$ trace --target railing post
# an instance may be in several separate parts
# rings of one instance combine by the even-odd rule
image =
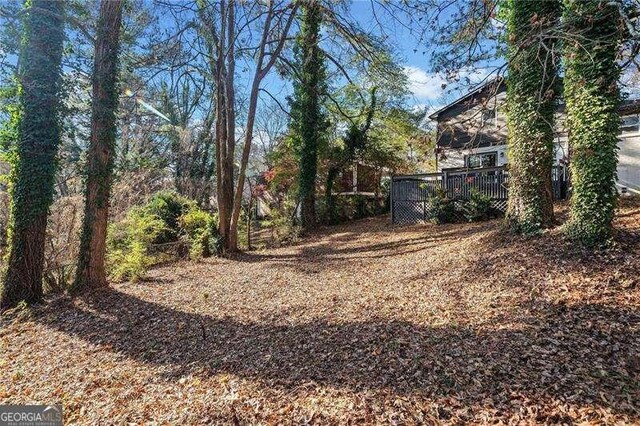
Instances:
[[[395,204],[394,197],[394,175],[391,175],[390,194],[390,206],[391,220],[391,224],[395,224],[394,217],[394,202]]]

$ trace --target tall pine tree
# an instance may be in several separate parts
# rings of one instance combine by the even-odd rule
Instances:
[[[565,65],[564,96],[566,104],[569,133],[570,165],[573,192],[571,201],[570,218],[566,230],[570,237],[588,246],[598,245],[610,238],[617,194],[615,187],[617,160],[616,152],[619,130],[619,117],[618,110],[620,99],[618,84],[620,68],[616,60],[620,42],[618,9],[611,2],[595,0],[565,0],[564,19],[570,39],[565,44]]]
[[[3,281],[0,308],[9,308],[24,300],[28,303],[39,302],[42,297],[42,281],[46,230],[48,211],[53,199],[57,152],[61,137],[60,112],[60,99],[62,82],[61,65],[64,35],[63,1],[31,0],[25,21],[23,43],[20,61],[20,77],[22,114],[16,151],[17,159],[14,165],[11,194],[12,198],[10,233],[10,249],[6,274]]]
[[[88,288],[107,286],[105,267],[107,222],[116,140],[116,113],[119,95],[117,86],[118,74],[118,55],[120,31],[122,15],[122,0],[101,0],[94,59],[92,111],[90,144],[88,154],[87,177],[85,199],[85,207],[78,264],[74,284],[71,290],[78,292]]]
[[[319,46],[319,35],[322,18],[320,7],[316,0],[309,0],[303,3],[301,32],[297,41],[298,68],[294,88],[294,98],[291,109],[293,135],[299,156],[299,200],[301,212],[301,220],[303,229],[309,230],[315,226],[317,220],[315,206],[316,199],[315,195],[317,175],[318,149],[323,136],[323,132],[326,128],[326,121],[322,112],[322,96],[325,90],[325,66],[323,56]]]
[[[533,234],[553,224],[553,194],[551,178],[551,170],[553,163],[554,131],[554,116],[559,88],[557,70],[556,38],[552,36],[551,31],[558,21],[561,13],[561,0],[512,0],[507,4],[509,16],[507,32],[508,52],[507,106],[508,140],[510,163],[510,186],[506,219],[509,226],[520,233]]]

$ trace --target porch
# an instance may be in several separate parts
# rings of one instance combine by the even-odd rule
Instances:
[[[505,165],[496,167],[472,168],[454,168],[444,169],[438,173],[434,173],[392,176],[390,198],[391,218],[393,224],[411,224],[427,221],[433,208],[432,202],[433,198],[440,189],[447,198],[459,204],[469,200],[472,191],[477,191],[491,198],[491,206],[494,211],[504,214],[507,204],[509,176],[508,169]],[[568,172],[565,166],[553,166],[551,172],[554,199],[559,200],[568,198]]]

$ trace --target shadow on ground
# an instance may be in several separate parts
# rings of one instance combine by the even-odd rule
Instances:
[[[416,393],[431,397],[455,397],[463,404],[505,404],[521,398],[546,400],[550,398],[584,406],[603,406],[640,420],[638,403],[640,395],[640,312],[596,304],[529,306],[524,320],[504,329],[479,329],[450,327],[436,328],[399,321],[380,320],[335,324],[320,320],[310,323],[284,325],[273,323],[241,323],[229,318],[216,318],[184,312],[146,301],[120,291],[111,290],[100,293],[80,303],[61,299],[42,309],[37,319],[50,327],[138,361],[168,367],[166,380],[174,380],[187,374],[202,375],[227,373],[268,382],[270,386],[292,389],[309,382],[353,390],[388,389],[399,394]]]
[[[263,262],[267,261],[291,268],[299,272],[308,272],[308,265],[312,264],[326,266],[332,266],[352,268],[351,261],[373,260],[377,259],[399,257],[429,249],[441,248],[495,227],[496,222],[488,222],[480,224],[449,224],[438,228],[433,225],[417,225],[424,230],[424,235],[416,237],[416,226],[400,227],[380,226],[380,222],[362,221],[357,230],[342,231],[342,227],[335,227],[333,235],[329,234],[311,244],[307,240],[306,244],[294,245],[284,252],[261,251],[240,253],[230,258],[235,261],[250,263]],[[382,242],[360,242],[364,235],[368,235],[374,239],[378,238]],[[405,237],[404,233],[411,233],[413,237]],[[372,223],[373,227],[369,229],[368,225]]]

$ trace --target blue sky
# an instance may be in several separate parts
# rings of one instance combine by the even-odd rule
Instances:
[[[366,0],[354,0],[349,7],[350,18],[355,20],[365,31],[374,33],[379,36],[387,36],[387,42],[393,48],[398,59],[398,64],[404,68],[409,80],[409,88],[412,93],[408,100],[409,107],[424,107],[430,112],[436,110],[467,92],[469,88],[468,85],[463,87],[447,81],[445,77],[432,71],[431,56],[433,51],[428,40],[420,43],[419,37],[408,28],[408,22],[404,21],[398,22],[381,12],[377,3]],[[290,85],[272,73],[263,82],[263,87],[279,97],[283,97],[290,93]],[[486,78],[487,72],[483,70],[473,72],[462,70],[461,75],[469,78],[474,84]],[[375,18],[372,7],[377,7],[377,12]],[[268,102],[265,95],[263,100]],[[381,22],[384,28],[379,27]],[[448,86],[444,90],[443,85]]]

